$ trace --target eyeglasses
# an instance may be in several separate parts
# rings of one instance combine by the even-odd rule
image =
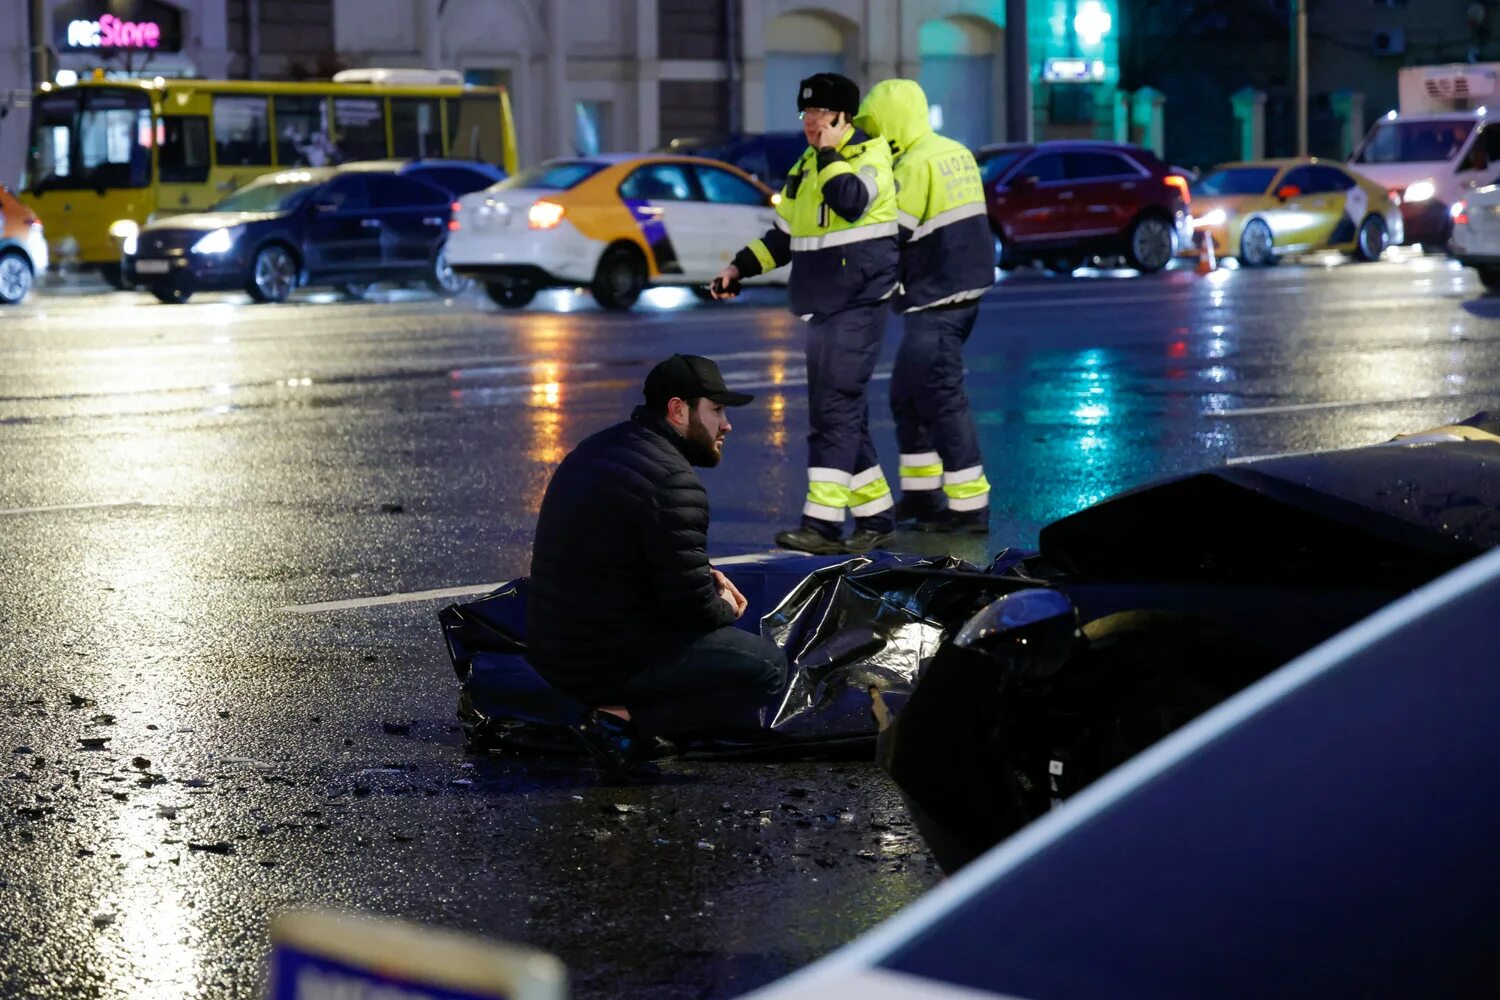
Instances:
[[[830,119],[838,113],[829,109],[817,108],[807,108],[798,112],[798,120],[805,120],[811,115],[815,120]]]

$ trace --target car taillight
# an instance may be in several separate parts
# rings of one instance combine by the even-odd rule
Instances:
[[[1459,200],[1450,207],[1450,217],[1455,224],[1468,224],[1467,205],[1466,201]]]
[[[459,216],[462,206],[460,202],[455,201],[451,203],[451,217],[447,227],[451,231],[458,231],[461,227]]]
[[[1185,205],[1191,205],[1191,195],[1187,179],[1178,175],[1173,174],[1165,176],[1164,180],[1167,185],[1178,189]]]
[[[1388,193],[1390,200],[1394,206],[1399,207],[1402,203],[1401,193],[1402,189],[1389,189]]]
[[[557,226],[561,221],[565,213],[564,207],[554,202],[541,200],[534,203],[530,208],[528,214],[528,224],[531,229],[548,229]]]

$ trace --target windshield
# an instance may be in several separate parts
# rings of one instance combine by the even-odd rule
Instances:
[[[151,149],[153,138],[149,95],[137,90],[122,88],[79,88],[42,95],[34,105],[25,186],[34,193],[49,189],[96,189],[141,188],[151,184]]]
[[[996,153],[980,161],[979,165],[983,183],[987,185],[999,179],[1006,170],[1020,158],[1022,151],[1009,151]]]
[[[501,190],[530,189],[569,190],[605,167],[604,163],[592,161],[554,161],[533,167],[503,181],[495,186]]]
[[[1367,137],[1354,158],[1354,162],[1371,164],[1446,161],[1456,156],[1476,126],[1476,121],[1409,120],[1379,121]]]
[[[295,207],[311,190],[320,186],[321,180],[252,183],[212,206],[214,211],[259,213],[287,211]]]
[[[1265,193],[1279,170],[1275,167],[1247,167],[1217,170],[1191,185],[1190,190],[1193,195],[1209,197],[1217,196],[1258,195]]]

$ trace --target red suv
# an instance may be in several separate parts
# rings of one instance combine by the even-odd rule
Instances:
[[[1140,147],[1100,141],[1055,141],[1038,143],[982,146],[976,153],[985,185],[989,218],[996,240],[996,260],[1002,270],[1033,262],[1064,274],[1098,257],[1122,256],[1128,266],[1147,273],[1163,269],[1190,238],[1188,177]]]

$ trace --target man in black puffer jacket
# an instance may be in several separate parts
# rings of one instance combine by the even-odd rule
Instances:
[[[547,680],[590,706],[622,706],[641,731],[668,737],[754,727],[758,708],[782,686],[786,671],[786,657],[771,641],[732,626],[745,609],[745,599],[723,575],[710,567],[706,549],[709,510],[705,488],[692,466],[717,466],[730,425],[725,407],[750,403],[752,396],[728,390],[713,360],[676,354],[653,369],[644,383],[646,402],[627,420],[584,439],[556,468],[542,501],[533,549],[527,604],[528,659]],[[594,712],[587,724],[619,728],[613,716]]]

